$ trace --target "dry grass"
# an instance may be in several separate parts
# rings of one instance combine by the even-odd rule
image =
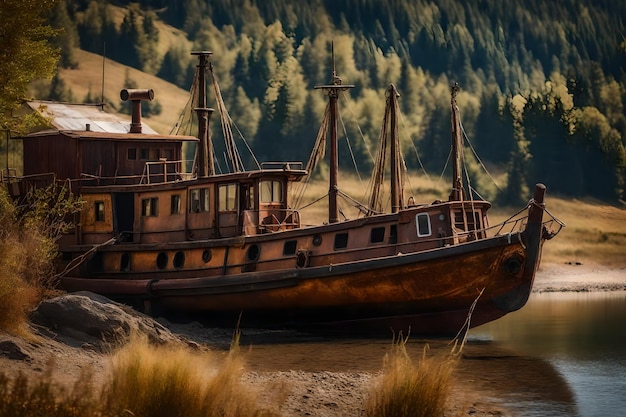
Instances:
[[[46,372],[42,378],[30,379],[22,374],[11,380],[0,373],[0,417],[22,417],[80,416],[84,417],[117,416],[167,417],[188,416],[220,416],[224,417],[273,416],[278,412],[257,407],[258,400],[255,390],[241,382],[243,362],[235,347],[222,359],[209,352],[195,352],[186,347],[153,347],[143,339],[136,337],[114,356],[110,375],[102,387],[94,387],[91,373],[83,373],[70,390],[54,382],[51,371]]]
[[[428,346],[425,347],[420,359],[416,364],[410,357],[406,348],[406,339],[400,339],[393,346],[392,352],[385,357],[383,374],[371,393],[366,410],[366,417],[381,417],[386,416],[400,417],[443,416],[452,385],[452,377],[460,357],[454,352],[429,356]]]
[[[273,414],[270,410],[258,410],[256,393],[240,381],[244,369],[242,359],[235,348],[219,363],[215,355],[208,352],[193,352],[183,347],[155,348],[140,340],[135,340],[115,356],[111,380],[104,388],[106,409],[113,411],[115,415],[123,415],[125,409],[132,411],[133,415],[149,417],[154,416],[269,416]]]
[[[612,268],[626,268],[626,208],[592,200],[566,199],[547,195],[546,199],[547,209],[567,225],[556,238],[546,242],[543,247],[542,264],[561,264],[578,262],[587,265],[600,265]],[[491,224],[505,219],[514,209],[503,209],[499,208],[491,212]]]
[[[56,239],[71,226],[64,218],[80,209],[82,202],[62,188],[52,186],[32,191],[20,208],[16,207],[4,186],[0,185],[0,328],[16,335],[27,336],[28,332],[27,318],[30,312],[50,289],[54,287],[54,263],[58,254]]]
[[[36,230],[20,228],[17,223],[18,219],[18,212],[9,197],[4,187],[0,186],[0,328],[13,334],[24,336],[28,334],[27,317],[29,312],[39,301],[41,292],[36,282],[30,282],[27,278],[32,270],[40,270],[41,251],[38,246],[40,236]],[[37,262],[29,266],[29,260]]]
[[[178,119],[189,98],[189,92],[155,76],[107,59],[105,67],[105,100],[114,103],[120,103],[119,93],[124,87],[124,83],[127,76],[138,83],[138,88],[152,88],[155,93],[155,100],[161,103],[164,110],[158,115],[144,118],[144,122],[156,131],[167,135]],[[101,93],[102,75],[102,56],[78,49],[74,52],[80,64],[78,69],[60,69],[60,76],[72,91],[78,102],[82,101],[89,91],[94,96],[99,98]]]

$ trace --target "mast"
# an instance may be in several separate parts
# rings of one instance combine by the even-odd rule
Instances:
[[[197,55],[199,62],[197,66],[198,70],[198,107],[193,110],[197,113],[198,121],[198,130],[199,146],[197,151],[198,169],[198,177],[206,177],[214,175],[214,167],[212,143],[209,137],[209,119],[214,110],[211,108],[207,108],[206,101],[206,69],[208,65],[208,57],[213,53],[208,51],[195,51],[190,54]]]
[[[391,84],[388,89],[388,93],[390,94],[390,137],[391,145],[390,149],[391,169],[391,203],[392,213],[398,212],[401,208],[402,195],[401,174],[400,168],[401,164],[399,140],[397,125],[397,113],[399,92],[396,89],[395,85]]]
[[[337,180],[338,170],[338,157],[337,134],[337,104],[339,92],[354,88],[354,85],[342,85],[342,79],[336,75],[334,53],[334,44],[331,49],[333,69],[332,72],[332,85],[327,85],[315,86],[314,89],[322,89],[327,93],[329,98],[330,120],[329,124],[330,150],[329,162],[330,166],[329,191],[329,214],[328,219],[330,223],[338,222],[338,209],[337,202],[338,184]]]
[[[451,125],[452,147],[453,166],[452,181],[452,190],[449,199],[451,201],[460,201],[464,200],[464,194],[462,178],[462,161],[463,139],[461,134],[459,110],[456,101],[456,97],[459,90],[459,85],[456,82],[451,88]]]

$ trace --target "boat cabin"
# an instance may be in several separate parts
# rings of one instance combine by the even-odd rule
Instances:
[[[301,227],[299,213],[288,206],[288,183],[299,180],[306,172],[300,169],[265,169],[245,173],[218,175],[206,178],[185,181],[169,180],[147,184],[96,186],[82,186],[81,193],[85,203],[80,216],[80,227],[75,236],[76,244],[93,244],[102,243],[116,236],[122,241],[140,243],[150,243],[209,239],[269,233]]]

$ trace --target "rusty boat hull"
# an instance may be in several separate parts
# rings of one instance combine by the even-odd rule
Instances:
[[[495,320],[524,306],[529,297],[540,258],[542,241],[541,223],[528,224],[524,232],[513,232],[489,238],[412,253],[402,253],[363,260],[333,263],[319,266],[307,266],[278,270],[243,272],[232,275],[203,276],[202,271],[194,271],[192,277],[181,274],[161,277],[157,273],[146,276],[127,275],[125,279],[107,278],[103,274],[87,277],[63,277],[61,286],[68,291],[87,290],[131,303],[150,312],[188,313],[216,325],[234,326],[238,321],[242,327],[269,326],[303,327],[314,330],[351,332],[410,331],[414,333],[448,335]],[[116,251],[138,251],[137,245],[115,247]],[[186,250],[179,243],[175,250]],[[280,238],[289,240],[288,233]],[[200,241],[193,246],[203,246]]]

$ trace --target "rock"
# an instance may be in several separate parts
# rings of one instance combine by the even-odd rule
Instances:
[[[181,341],[168,330],[168,329],[151,318],[124,305],[115,302],[103,296],[88,292],[79,292],[63,295],[42,302],[33,313],[32,321],[63,337],[64,342],[75,346],[79,346],[87,344],[105,349],[109,345],[118,345],[126,343],[133,333],[145,335],[151,343],[160,344]]]
[[[12,360],[25,360],[27,361],[31,359],[29,355],[15,342],[11,340],[2,340],[0,343],[0,355],[4,356]]]

